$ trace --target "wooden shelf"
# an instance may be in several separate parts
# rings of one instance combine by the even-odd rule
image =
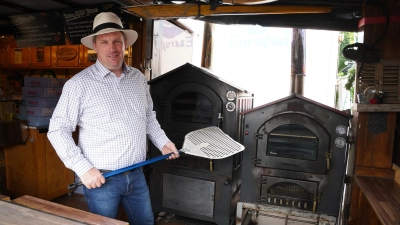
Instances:
[[[400,185],[396,183],[393,179],[389,179],[373,177],[359,176],[355,176],[355,180],[373,209],[382,225],[389,225],[400,224],[400,216],[399,212],[400,206]]]
[[[356,104],[356,102],[353,106],[353,109],[358,112],[400,112],[400,104]]]

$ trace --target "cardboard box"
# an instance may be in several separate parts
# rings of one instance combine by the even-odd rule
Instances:
[[[50,121],[51,116],[41,116],[43,117],[35,116],[26,116],[25,119],[26,119],[29,126],[48,126]]]
[[[32,97],[60,97],[62,92],[62,88],[58,88],[40,87],[22,87],[23,98]]]
[[[24,106],[20,106],[20,114],[28,115],[33,116],[50,116],[52,115],[55,108],[56,107],[40,107]]]
[[[25,100],[25,106],[43,107],[54,107],[57,105],[59,98],[51,98],[33,97],[27,97]]]
[[[19,113],[17,116],[18,119],[22,120],[26,120],[26,115],[25,114]]]
[[[24,86],[27,87],[55,87],[62,88],[67,80],[69,79],[65,78],[54,78],[36,77],[24,77]]]

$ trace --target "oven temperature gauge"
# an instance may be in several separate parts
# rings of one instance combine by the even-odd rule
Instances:
[[[345,147],[346,143],[346,141],[343,137],[339,137],[335,139],[335,143],[336,147],[341,148]]]
[[[226,105],[226,107],[227,111],[231,112],[234,111],[236,106],[235,105],[233,102],[228,102]]]
[[[233,91],[228,91],[226,95],[227,99],[230,101],[231,101],[235,100],[236,96],[236,93]]]
[[[336,133],[339,135],[345,135],[347,132],[347,130],[345,126],[344,125],[340,125],[336,127]]]

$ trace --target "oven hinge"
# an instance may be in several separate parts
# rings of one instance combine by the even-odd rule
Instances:
[[[257,183],[262,184],[266,184],[267,182],[267,180],[262,178],[261,178],[257,180]],[[260,198],[261,198],[261,197],[260,196]]]
[[[330,167],[330,160],[332,157],[332,153],[328,152],[326,154],[327,168],[329,171]]]
[[[253,135],[254,139],[263,139],[263,134],[256,133]]]
[[[261,159],[255,158],[253,160],[252,158],[252,163],[256,165],[261,163]]]

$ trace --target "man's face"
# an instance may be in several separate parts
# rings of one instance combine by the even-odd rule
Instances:
[[[125,43],[125,39],[122,33],[118,31],[116,32],[109,33],[97,35],[95,42],[93,44],[94,49],[97,53],[98,59],[102,65],[108,69],[113,72],[120,70],[124,59],[124,52],[126,48]]]

